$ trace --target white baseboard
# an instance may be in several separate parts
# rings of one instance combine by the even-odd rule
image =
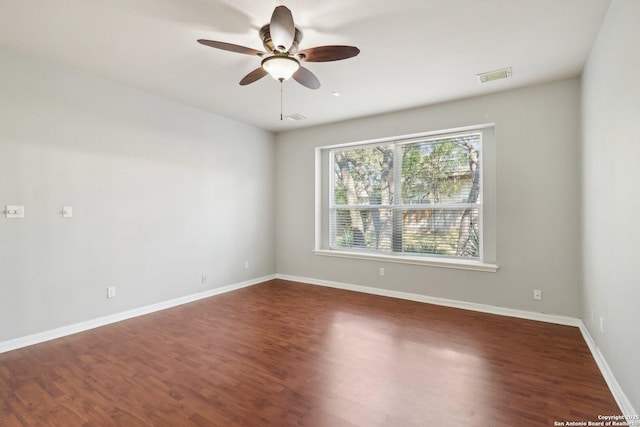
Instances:
[[[630,416],[638,416],[638,414],[633,407],[620,386],[609,366],[594,340],[583,322],[581,322],[579,328],[608,386],[623,414]]]
[[[581,319],[565,316],[552,315],[474,303],[439,298],[423,295],[343,283],[289,275],[277,274],[275,278],[303,283],[353,291],[426,303],[486,313],[539,321],[569,326],[578,327],[582,334],[615,400],[624,415],[636,416],[637,414],[619,384]]]
[[[0,353],[2,353],[59,338],[117,322],[139,316],[159,311],[224,293],[255,285],[261,283],[274,279],[277,275],[269,275],[230,285],[153,304],[138,308],[78,323],[2,342],[0,342]]]
[[[500,315],[563,325],[579,327],[582,322],[576,318],[565,316],[553,315],[488,305],[440,298],[417,294],[343,283],[288,275],[276,274],[277,279],[294,281],[309,284],[335,288],[371,294],[414,301],[480,312]]]

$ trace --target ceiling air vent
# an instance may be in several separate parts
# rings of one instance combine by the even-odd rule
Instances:
[[[508,78],[512,76],[512,71],[511,67],[499,70],[483,73],[477,75],[478,81],[481,83],[485,83],[490,81]]]
[[[295,121],[303,120],[307,119],[307,117],[299,113],[294,113],[296,114],[291,114],[284,117],[288,120]]]

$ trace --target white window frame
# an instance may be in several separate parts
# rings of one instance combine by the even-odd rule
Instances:
[[[495,272],[498,268],[496,263],[495,212],[495,138],[494,123],[387,138],[330,145],[316,148],[315,217],[315,242],[314,255],[376,261],[480,271]],[[385,253],[354,249],[343,250],[331,249],[329,243],[330,239],[329,232],[330,210],[332,206],[329,195],[335,179],[330,158],[332,150],[358,146],[369,146],[394,143],[404,144],[453,136],[459,134],[482,131],[481,176],[481,186],[482,202],[480,214],[480,233],[481,239],[480,256],[477,260],[424,254],[410,254],[397,252]],[[394,205],[395,209],[405,205]]]

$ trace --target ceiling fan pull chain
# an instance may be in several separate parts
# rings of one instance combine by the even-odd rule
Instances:
[[[283,121],[283,80],[280,80],[281,85],[280,92],[281,97],[280,108],[280,120]]]

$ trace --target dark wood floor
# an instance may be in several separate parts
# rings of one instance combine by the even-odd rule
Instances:
[[[0,426],[329,426],[553,426],[555,421],[596,421],[598,416],[620,413],[578,329],[277,280],[0,355]]]

